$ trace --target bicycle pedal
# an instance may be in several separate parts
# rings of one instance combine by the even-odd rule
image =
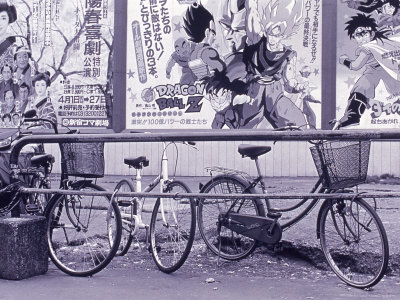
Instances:
[[[267,213],[267,217],[273,219],[277,219],[281,217],[282,215],[283,214],[279,212],[275,212],[271,211]]]
[[[118,200],[118,206],[124,207],[128,207],[133,205],[132,201],[128,200]]]
[[[38,205],[36,204],[27,204],[25,207],[26,212],[29,213],[35,213],[40,211],[40,209]]]

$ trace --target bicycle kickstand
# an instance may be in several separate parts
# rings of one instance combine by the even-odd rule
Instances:
[[[220,264],[220,260],[221,244],[222,244],[221,237],[221,227],[222,227],[220,222],[219,221],[217,225],[218,237],[218,241],[219,239],[218,246],[218,254],[217,265],[219,268]]]

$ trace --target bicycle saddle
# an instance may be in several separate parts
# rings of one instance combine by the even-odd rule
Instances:
[[[50,154],[39,154],[41,155],[36,155],[31,158],[31,164],[34,166],[44,166],[48,163],[54,163],[55,161],[54,156]]]
[[[268,153],[271,149],[271,147],[269,146],[262,146],[252,145],[242,144],[238,146],[238,151],[242,156],[243,157],[249,157],[253,160],[262,155]]]
[[[124,163],[136,169],[141,169],[144,167],[150,166],[149,165],[149,160],[144,156],[139,156],[141,157],[133,158],[126,158],[124,159]]]

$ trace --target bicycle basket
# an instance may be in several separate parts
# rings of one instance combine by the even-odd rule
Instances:
[[[99,178],[104,176],[104,169],[105,165],[104,160],[104,143],[100,142],[92,143],[60,143],[61,157],[62,170],[63,174],[70,176],[74,176],[90,178]]]
[[[338,189],[351,187],[361,183],[365,182],[368,169],[370,146],[370,141],[332,141],[330,142],[324,142],[310,148],[313,159],[319,175],[322,180],[322,187],[330,189]]]

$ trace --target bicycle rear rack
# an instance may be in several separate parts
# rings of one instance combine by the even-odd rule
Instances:
[[[247,173],[246,172],[235,169],[233,169],[217,166],[212,166],[210,167],[206,167],[205,170],[210,173],[211,177],[213,176],[213,172],[221,174],[232,175],[240,176],[240,177],[249,182],[251,182],[253,179],[254,178]]]

